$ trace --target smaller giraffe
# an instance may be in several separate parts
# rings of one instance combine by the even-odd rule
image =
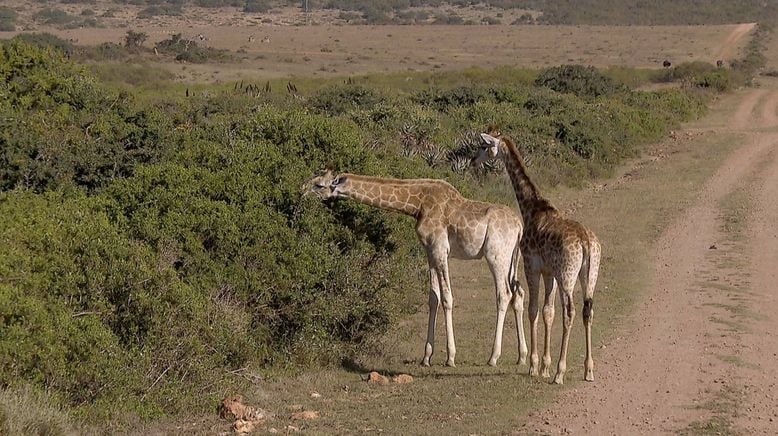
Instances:
[[[583,320],[586,336],[585,381],[594,381],[591,336],[593,309],[593,296],[598,275],[601,253],[601,247],[597,237],[592,231],[576,221],[564,218],[561,214],[539,191],[526,172],[522,155],[511,139],[490,128],[488,133],[481,134],[484,143],[473,162],[478,163],[491,158],[502,158],[513,186],[523,220],[525,233],[521,241],[521,249],[524,259],[524,266],[529,295],[530,343],[531,348],[530,365],[530,376],[538,374],[537,328],[539,284],[542,276],[545,290],[545,303],[543,309],[545,334],[542,376],[548,377],[551,363],[550,348],[550,334],[554,316],[554,302],[557,284],[561,287],[560,298],[563,314],[563,331],[560,355],[554,384],[563,384],[566,366],[570,330],[575,314],[575,307],[572,296],[576,282],[580,281],[583,292]]]
[[[470,200],[463,197],[455,188],[445,181],[429,179],[396,179],[372,177],[345,173],[335,176],[328,170],[323,174],[313,178],[304,185],[304,190],[325,199],[334,198],[351,198],[361,203],[409,215],[416,219],[416,233],[427,254],[430,278],[428,331],[422,365],[429,366],[434,346],[434,333],[437,311],[442,299],[445,321],[447,344],[447,366],[455,366],[455,346],[452,315],[453,297],[450,286],[448,256],[469,260],[485,257],[494,278],[498,312],[494,344],[488,364],[494,367],[501,354],[502,337],[505,315],[509,305],[513,308],[519,342],[519,364],[526,362],[527,350],[522,319],[524,292],[515,277],[523,226],[519,215],[509,207]]]

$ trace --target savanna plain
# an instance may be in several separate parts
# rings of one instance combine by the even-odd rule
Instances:
[[[0,4],[0,386],[0,434],[179,434],[280,433],[339,434],[775,434],[778,353],[775,279],[778,262],[778,45],[772,31],[773,8],[750,1],[734,12],[727,3],[711,0],[703,12],[688,2],[658,2],[639,13],[608,1],[388,2],[381,9],[359,1],[310,2],[308,14],[295,2],[149,2],[7,1]],[[594,300],[594,382],[583,382],[584,340],[579,287],[565,385],[553,385],[518,362],[516,327],[508,314],[500,364],[488,367],[496,315],[494,283],[485,261],[450,260],[457,367],[444,366],[446,337],[440,313],[431,367],[420,366],[427,332],[428,276],[425,255],[414,235],[414,219],[344,199],[325,201],[302,195],[301,187],[326,165],[339,171],[386,177],[446,179],[468,198],[517,207],[512,187],[499,162],[470,167],[486,125],[498,125],[521,149],[530,178],[561,213],[590,227],[603,243],[603,257]],[[223,399],[237,396],[254,411],[249,425],[219,415]],[[551,340],[554,372],[561,336],[559,303]],[[411,383],[366,381],[371,371],[390,378],[410,374]]]

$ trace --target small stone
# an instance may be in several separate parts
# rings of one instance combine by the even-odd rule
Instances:
[[[291,418],[295,420],[312,420],[320,418],[320,412],[316,411],[305,410],[305,411],[298,412],[291,415]]]
[[[413,377],[407,374],[400,374],[392,378],[392,382],[399,384],[405,384],[412,383],[413,381]]]
[[[303,410],[303,406],[300,404],[293,404],[286,407],[290,410],[294,412],[302,411]]]
[[[272,433],[273,434],[278,433],[278,430],[276,428],[272,427],[268,429],[268,433]]]
[[[290,432],[299,432],[300,430],[300,428],[292,425],[288,425],[286,428],[287,431]]]
[[[253,422],[241,419],[237,419],[234,423],[232,427],[235,433],[240,434],[247,434],[252,432],[255,430],[255,426]]]
[[[709,249],[714,250],[718,249],[716,248],[718,247],[714,244],[710,246]]]
[[[381,385],[385,385],[389,384],[389,379],[375,371],[372,372],[368,374],[367,382],[370,383]]]
[[[321,398],[322,395],[320,393],[316,392],[312,392],[310,396],[311,396],[311,398],[317,399]]]

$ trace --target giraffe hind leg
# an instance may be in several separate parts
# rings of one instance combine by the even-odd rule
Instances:
[[[585,381],[594,381],[593,368],[592,345],[592,341],[591,337],[593,317],[594,312],[593,307],[594,302],[593,300],[594,292],[598,275],[600,259],[600,245],[595,241],[589,253],[589,258],[582,266],[579,276],[583,293],[583,304],[582,317],[585,330],[586,346],[586,352],[584,365],[585,369],[584,378]]]
[[[529,376],[538,376],[539,372],[539,361],[538,348],[537,331],[539,310],[539,290],[541,275],[540,270],[532,268],[527,262],[525,265],[525,274],[528,286],[529,299],[528,310],[528,314],[530,326],[530,353]]]

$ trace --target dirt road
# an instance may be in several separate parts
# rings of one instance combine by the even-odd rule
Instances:
[[[716,59],[727,60],[734,58],[737,52],[739,41],[755,27],[757,23],[744,23],[736,26],[721,46],[717,53]]]
[[[662,233],[653,256],[651,286],[632,317],[610,343],[604,344],[596,355],[595,383],[582,383],[563,393],[553,406],[534,416],[527,427],[542,434],[664,434],[677,432],[695,434],[778,434],[778,337],[777,284],[778,273],[778,82],[765,81],[762,88],[741,91],[728,115],[695,128],[733,137],[740,143],[708,181],[693,203]]]

